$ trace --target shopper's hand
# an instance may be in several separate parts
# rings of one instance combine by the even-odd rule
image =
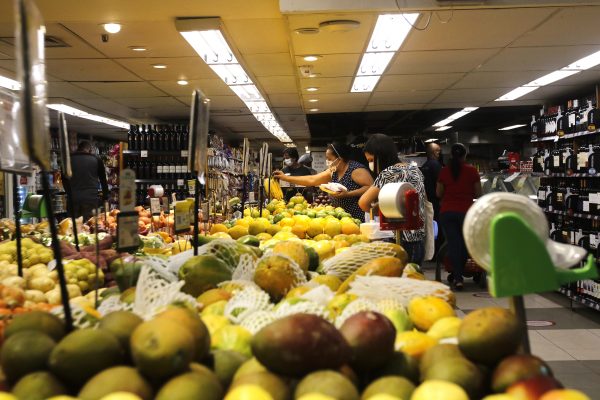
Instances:
[[[280,170],[277,170],[273,172],[273,178],[278,179],[285,180],[285,176],[286,176],[284,172]]]
[[[337,192],[330,194],[331,197],[336,199],[340,199],[349,197],[347,191],[339,191],[341,192]]]

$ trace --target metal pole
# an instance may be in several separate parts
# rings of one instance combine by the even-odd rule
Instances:
[[[17,174],[13,172],[12,177],[12,184],[13,188],[12,192],[13,196],[13,206],[15,222],[16,246],[17,249],[16,254],[18,270],[18,276],[23,277],[23,259],[22,261],[21,227],[20,223],[21,215],[18,196],[18,183]]]
[[[54,252],[56,263],[56,268],[58,272],[59,284],[62,304],[64,309],[66,330],[69,332],[73,330],[73,322],[70,305],[66,279],[62,259],[61,249],[60,246],[52,202],[50,196],[50,186],[47,172],[41,172],[44,197],[45,197],[48,214],[49,223],[52,240],[52,247]]]
[[[196,181],[194,187],[194,210],[193,233],[193,241],[194,253],[193,251],[194,256],[198,255],[198,250],[199,242],[198,238],[199,232],[199,218],[198,214],[199,214],[200,203],[199,198],[200,200],[200,191],[199,187],[200,185],[198,180],[197,171],[196,174]]]
[[[526,354],[531,354],[529,341],[528,334],[526,315],[523,296],[513,296],[509,298],[509,304],[510,310],[514,313],[517,318],[522,335],[521,353]]]
[[[70,187],[70,183],[65,186],[68,200],[69,204],[69,212],[72,222],[72,229],[74,237],[74,241],[76,249],[79,253],[80,249],[79,244],[77,227],[76,220],[75,209],[73,200],[72,191]]]

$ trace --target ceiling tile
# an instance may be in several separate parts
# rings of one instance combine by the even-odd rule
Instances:
[[[145,82],[76,82],[75,85],[79,87],[93,92],[104,97],[113,99],[117,98],[140,97],[165,96],[165,93],[157,89],[151,85]]]
[[[80,98],[73,102],[75,104],[68,104],[77,107],[78,103],[90,109],[84,108],[84,111],[92,112],[97,111],[108,116],[112,116],[123,119],[132,118],[138,118],[142,115],[135,110],[110,100],[102,98]]]
[[[96,98],[100,97],[100,95],[70,83],[66,82],[48,82],[48,97],[61,97],[70,99],[87,98]]]
[[[188,119],[190,114],[189,107],[182,105],[173,105],[169,106],[157,106],[143,109],[149,116],[161,118],[166,121],[171,121],[179,119]]]
[[[296,84],[296,78],[292,76],[272,76],[268,77],[259,77],[258,82],[265,93],[270,94],[286,94],[297,93],[298,91]]]
[[[305,102],[305,106],[310,105],[310,108],[319,108],[331,105],[345,105],[364,106],[369,99],[371,93],[344,93],[342,94],[321,94],[318,96],[319,102],[315,104]]]
[[[249,70],[247,72],[252,75],[257,77],[266,76],[287,76],[294,75],[294,69],[291,58],[289,53],[262,54],[250,54],[244,55],[245,65]]]
[[[418,110],[424,108],[425,104],[413,103],[407,103],[403,104],[383,104],[367,105],[364,110],[368,112],[379,111],[384,111],[407,110]]]
[[[0,59],[0,67],[1,75],[8,77],[12,79],[16,79],[16,60],[12,60],[8,59],[6,60]],[[61,81],[63,80],[49,74],[48,68],[46,68],[46,77],[47,81]]]
[[[330,54],[324,56],[317,61],[313,62],[305,62],[302,57],[298,56],[296,58],[296,66],[309,65],[313,65],[313,72],[319,74],[319,78],[332,77],[350,77],[354,76],[361,60],[361,54]]]
[[[210,96],[211,104],[211,108],[218,109],[227,109],[234,108],[236,109],[245,108],[245,104],[235,95],[229,96]]]
[[[424,108],[425,109],[461,109],[465,107],[474,106],[473,102],[468,100],[463,101],[453,102],[438,102],[436,101],[428,103]],[[452,114],[450,112],[448,115]]]
[[[190,99],[194,89],[199,89],[207,96],[212,98],[214,96],[229,96],[234,94],[228,86],[224,82],[217,78],[213,79],[201,79],[189,81],[189,84],[184,86],[177,84],[176,81],[155,81],[149,82],[153,85],[172,96],[180,97],[189,96]]]
[[[402,48],[403,51],[430,50],[471,49],[482,48],[501,48],[508,45],[524,33],[530,30],[550,15],[555,10],[550,8],[522,8],[518,9],[489,9],[457,10],[446,12],[440,12],[432,16],[428,27],[421,31],[412,29]],[[423,15],[417,22],[418,27],[425,27],[427,15]],[[449,20],[446,24],[441,22]]]
[[[376,92],[381,92],[403,90],[425,90],[444,89],[449,87],[462,77],[465,74],[459,73],[452,73],[450,74],[429,74],[407,75],[384,75],[380,80],[376,88]]]
[[[75,82],[76,81],[98,82],[109,81],[140,81],[141,79],[128,71],[113,61],[106,59],[54,59],[46,61],[47,71],[51,74],[67,81]]]
[[[426,51],[400,51],[392,61],[386,73],[389,74],[426,74],[439,73],[468,72],[476,68],[486,60],[499,51],[495,49],[471,49],[469,50],[448,50]]]
[[[468,74],[452,86],[453,89],[493,88],[515,88],[533,80],[547,73],[542,71],[514,71],[494,72],[477,71]]]
[[[115,98],[114,101],[131,108],[136,109],[143,109],[154,108],[164,106],[169,107],[173,106],[174,107],[187,106],[179,101],[172,97],[166,96],[161,97],[142,97],[120,98]]]
[[[204,62],[200,57],[196,56],[190,57],[154,58],[149,57],[131,58],[117,58],[115,61],[135,74],[145,80],[168,81],[176,81],[180,79],[192,80],[205,79],[213,79],[218,77]],[[159,69],[153,68],[152,64],[163,64],[167,65],[167,69]]]
[[[486,104],[485,107],[496,107],[517,106],[521,106],[540,105],[540,108],[544,103],[545,105],[545,100],[538,99],[534,99],[528,100],[519,99],[514,101],[506,102],[497,102],[493,101]]]
[[[473,106],[478,106],[482,103],[486,103],[499,97],[506,92],[506,88],[488,88],[486,89],[460,89],[446,90],[435,99],[433,103],[471,102]]]
[[[399,104],[406,103],[423,104],[429,102],[442,92],[439,90],[428,90],[424,91],[405,91],[383,92],[375,91],[369,101],[369,106],[376,105]]]
[[[287,16],[291,33],[292,46],[296,55],[321,54],[334,54],[345,53],[350,54],[355,53],[363,53],[376,20],[376,14],[366,13],[357,14],[312,14],[290,15]],[[298,28],[318,28],[320,22],[331,20],[339,20],[341,19],[350,19],[360,22],[359,28],[348,32],[333,32],[321,31],[320,33],[312,35],[300,35],[293,32]]]
[[[319,107],[319,111],[315,113],[310,113],[313,114],[332,113],[355,112],[362,112],[364,108],[364,105],[351,105],[333,104],[323,105],[323,106]]]
[[[225,27],[232,42],[229,44],[243,54],[285,53],[290,49],[287,40],[287,28],[283,18],[276,19],[234,19],[225,21]]]
[[[564,7],[550,19],[540,26],[535,29],[528,32],[510,45],[515,47],[526,46],[545,46],[549,44],[560,46],[561,45],[600,44],[600,38],[597,31],[597,22],[600,18],[600,6],[591,6],[589,7]],[[558,27],[568,27],[567,31]]]
[[[321,94],[340,93],[346,93],[350,94],[350,89],[353,79],[352,77],[340,77],[336,78],[309,78],[301,79],[300,84],[303,96],[310,96],[318,99]],[[320,89],[315,92],[309,92],[304,89],[309,87],[316,87]]]
[[[269,103],[271,108],[288,107],[300,107],[301,103],[299,95],[297,93],[293,94],[268,94]]]
[[[292,114],[295,115],[300,114],[304,114],[303,108],[299,107],[273,107],[272,110],[274,112],[278,115],[288,115]]]
[[[599,50],[598,46],[592,46],[586,45],[584,46],[539,47],[535,48],[522,47],[520,48],[507,48],[503,50],[483,65],[478,71],[553,71],[561,68],[579,59]]]

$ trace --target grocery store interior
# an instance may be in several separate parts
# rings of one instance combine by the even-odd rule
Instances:
[[[0,337],[0,391],[13,391],[17,399],[39,399],[65,394],[98,400],[113,392],[130,391],[139,399],[164,399],[181,389],[182,398],[197,398],[172,382],[184,376],[193,355],[220,378],[210,399],[288,399],[295,389],[295,399],[356,399],[383,392],[401,400],[472,400],[507,392],[500,400],[600,400],[600,199],[600,2],[589,0],[301,0],[156,1],[0,0]],[[451,177],[451,159],[456,143],[465,144],[466,162],[476,168],[482,193],[493,197],[473,202],[462,229],[468,252],[463,289],[452,276],[456,241],[445,242],[441,219],[425,218],[423,187],[394,187],[392,211],[386,218],[381,186],[378,206],[361,212],[354,197],[342,199],[327,177],[313,185],[273,173],[279,170],[288,175],[307,156],[317,174],[330,169],[330,181],[338,182],[332,165],[352,166],[335,146],[344,146],[369,174],[367,194],[379,182],[365,146],[375,133],[392,137],[401,163],[419,171],[433,159],[431,149],[439,146],[442,156],[434,161]],[[343,328],[361,312],[381,312],[394,323],[395,352],[421,363],[415,378],[404,370],[389,374],[413,381],[408,392],[372,386],[381,370],[354,361],[320,363],[305,352],[310,367],[282,367],[286,360],[275,361],[280,333],[265,332],[299,312],[329,320],[352,345]],[[22,348],[51,346],[33,362],[17,350],[19,331],[46,324],[25,316],[49,312],[62,318],[67,329],[102,331],[106,314],[118,311],[139,315],[119,338],[126,361],[108,361],[100,367],[85,364],[94,352],[78,351],[70,368],[62,365],[58,350],[64,340],[40,329],[42,338],[21,337]],[[143,333],[167,342],[173,331],[150,327],[172,303],[189,305],[190,298],[211,344],[201,358],[197,343],[182,368],[156,374],[140,341]],[[283,388],[278,392],[259,378],[242,383],[220,376],[218,351],[254,356]],[[74,206],[82,198],[75,184],[78,173],[75,158],[87,141],[102,166],[90,174],[96,204],[86,212]],[[457,344],[470,373],[445,373],[422,362],[439,342]],[[514,319],[514,332],[501,323],[468,338],[468,316],[499,307],[513,312],[495,320]],[[345,379],[357,395],[346,397],[329,389],[346,384],[317,385],[305,376],[323,369],[341,371],[342,364],[351,371],[334,379]],[[395,248],[412,230],[423,233],[423,246],[429,246],[420,266],[412,264],[412,247]],[[147,389],[129,390],[105,371],[127,364]],[[478,354],[512,345],[494,343],[497,328],[505,338],[516,337],[517,345],[491,362]],[[289,334],[309,331],[311,320],[276,328]],[[516,214],[514,237],[500,223]],[[515,352],[529,353],[536,359],[510,360]],[[40,387],[26,378],[44,372]],[[353,172],[343,178],[360,188]],[[385,354],[376,345],[365,354]]]

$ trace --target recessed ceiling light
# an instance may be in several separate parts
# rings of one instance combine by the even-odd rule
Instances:
[[[178,80],[177,83],[178,84],[183,86],[188,85],[189,82],[186,80]]]
[[[466,107],[462,109],[462,110],[455,113],[449,116],[449,117],[434,124],[433,123],[433,127],[445,127],[450,123],[474,111],[478,109],[480,107]]]
[[[158,69],[166,69],[167,67],[167,65],[165,64],[152,64],[153,68]]]
[[[121,25],[117,23],[107,23],[103,24],[103,27],[106,32],[114,34],[114,33],[118,33],[121,29]]]
[[[315,103],[319,101],[318,99],[309,99],[308,101],[312,103]]]
[[[434,130],[437,131],[444,131],[449,129],[453,127],[451,126],[441,126]]]
[[[140,52],[147,51],[147,48],[143,46],[131,46],[128,48],[134,51]]]
[[[314,92],[319,90],[319,88],[315,87],[309,87],[305,89],[307,90],[305,91]]]
[[[320,110],[317,108],[312,108],[308,110],[311,112],[316,112]]]
[[[308,56],[304,56],[303,58],[305,61],[312,62],[317,61],[320,57],[321,56],[313,55],[306,55]]]
[[[310,78],[315,78],[321,75],[320,73],[311,73],[307,76]]]
[[[352,20],[329,20],[320,23],[319,25],[320,29],[329,32],[347,32],[356,29],[360,26],[360,22]]]
[[[94,114],[91,114],[85,111],[64,104],[60,104],[48,104],[47,107],[54,110],[78,117],[118,127],[124,129],[129,129],[129,124],[125,122],[109,118]]]

